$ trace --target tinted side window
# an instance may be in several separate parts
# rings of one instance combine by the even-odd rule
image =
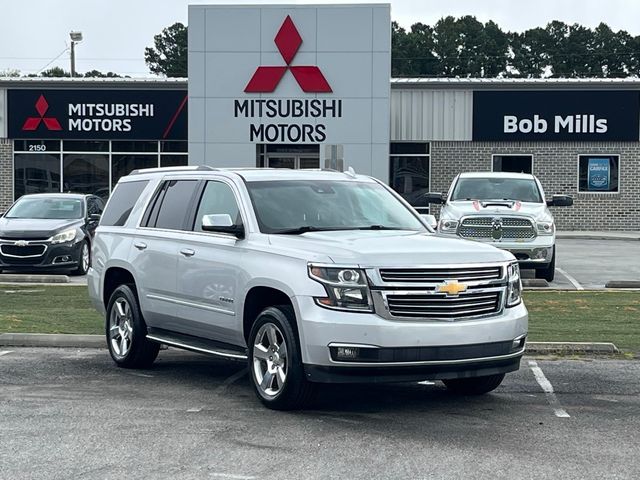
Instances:
[[[119,183],[114,190],[109,201],[108,206],[103,215],[100,224],[106,226],[123,226],[126,222],[130,214],[132,209],[148,182],[147,180],[141,181]]]
[[[229,214],[235,225],[241,225],[242,221],[237,203],[234,195],[230,187],[225,183],[214,181],[210,181],[206,184],[195,219],[194,231],[202,231],[202,218],[204,215],[217,214]]]
[[[188,212],[189,207],[198,185],[198,180],[172,180],[165,183],[164,196],[154,225],[148,224],[157,228],[178,230],[183,229]]]

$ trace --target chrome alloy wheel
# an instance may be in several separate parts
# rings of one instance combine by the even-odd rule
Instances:
[[[131,308],[127,300],[122,297],[115,299],[110,315],[109,328],[109,341],[113,351],[117,357],[125,357],[128,353],[131,347],[133,336],[133,322]]]
[[[266,323],[258,330],[253,348],[253,371],[257,385],[263,396],[272,398],[278,395],[283,389],[286,383],[288,368],[288,358],[286,341],[280,329],[274,323]]]
[[[87,244],[88,243],[84,243],[83,248],[82,246],[81,259],[82,271],[85,272],[89,270],[90,256],[89,248]]]

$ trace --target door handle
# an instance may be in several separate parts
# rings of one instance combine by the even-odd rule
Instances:
[[[136,242],[135,244],[134,242],[134,247],[141,251],[147,248],[147,246],[145,243],[141,242]]]
[[[190,257],[194,255],[195,253],[196,252],[192,249],[185,248],[180,251],[180,253],[186,257]]]

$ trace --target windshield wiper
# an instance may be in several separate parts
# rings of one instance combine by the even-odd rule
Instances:
[[[371,226],[356,227],[353,229],[362,230],[405,230],[405,229],[397,227],[393,227],[380,225],[369,225]]]
[[[327,231],[350,230],[353,228],[337,227],[321,227],[311,226],[307,225],[289,229],[285,229],[272,232],[270,233],[275,234],[284,234],[297,235],[309,232]]]

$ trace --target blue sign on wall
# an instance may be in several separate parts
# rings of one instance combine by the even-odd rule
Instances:
[[[610,187],[610,176],[611,178],[610,162],[610,158],[588,158],[588,190],[601,191],[601,190],[608,191]]]

